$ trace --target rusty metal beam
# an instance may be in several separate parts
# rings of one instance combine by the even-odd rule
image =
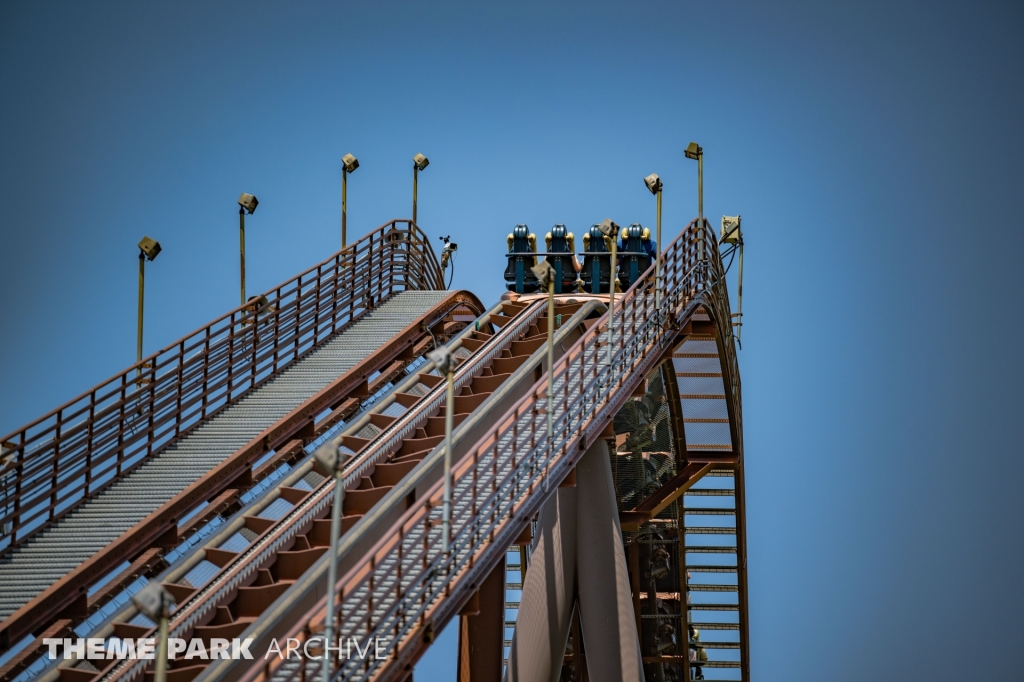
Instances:
[[[713,464],[690,463],[632,510],[619,513],[623,531],[639,531],[639,526],[655,517],[670,504],[681,496],[706,474],[712,468]]]
[[[383,346],[373,355],[365,359],[252,440],[246,445],[113,542],[81,564],[21,608],[0,624],[0,640],[6,648],[23,637],[59,618],[66,612],[77,613],[76,602],[81,602],[90,585],[125,560],[150,547],[177,543],[177,520],[198,504],[215,497],[229,487],[236,487],[239,479],[251,481],[253,463],[269,449],[287,443],[304,429],[312,429],[315,416],[331,405],[340,402],[353,390],[365,390],[367,376],[392,362],[406,349],[414,346],[421,339],[423,320],[440,320],[458,305],[469,305],[483,311],[483,305],[469,292],[454,292]]]

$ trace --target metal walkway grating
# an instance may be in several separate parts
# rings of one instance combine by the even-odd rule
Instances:
[[[185,437],[148,461],[0,560],[0,619],[4,619],[176,495],[282,417],[381,346],[447,296],[447,291],[404,291],[391,298],[277,376],[188,433]]]

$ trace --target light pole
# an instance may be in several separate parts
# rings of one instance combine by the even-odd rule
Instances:
[[[168,620],[171,608],[175,603],[173,598],[157,581],[151,581],[141,590],[131,597],[132,602],[141,613],[151,620],[158,622],[159,638],[156,659],[154,682],[166,682],[168,639]]]
[[[137,342],[137,363],[141,362],[143,355],[143,333],[144,311],[144,281],[145,261],[155,259],[162,249],[161,244],[145,235],[138,245],[139,249],[139,274]],[[137,385],[141,385],[141,377],[142,369],[140,365],[137,369]]]
[[[703,230],[704,226],[703,211],[703,152],[702,147],[695,142],[690,142],[684,152],[686,158],[697,160],[698,164],[698,201],[699,229]],[[701,232],[698,238],[698,261],[704,261],[704,241]]]
[[[324,647],[322,661],[322,680],[329,680],[331,668],[328,645],[332,642],[334,635],[334,606],[337,577],[337,554],[340,532],[342,509],[344,500],[342,455],[339,451],[340,441],[331,440],[319,447],[314,453],[315,466],[320,472],[334,477],[334,499],[332,509],[329,552],[328,580],[324,621]]]
[[[355,171],[359,166],[358,159],[348,152],[342,159],[342,205],[341,232],[341,244],[343,250],[347,243],[347,174]]]
[[[418,173],[426,168],[429,164],[429,159],[418,152],[413,158],[414,164],[413,190],[412,219],[413,224],[417,224],[417,203],[418,181]]]
[[[455,358],[448,346],[442,346],[428,354],[428,359],[441,374],[446,376],[447,388],[445,422],[445,441],[444,478],[442,534],[443,538],[443,551],[446,555],[450,549],[451,525],[452,491],[451,469],[452,465],[452,440],[454,401],[454,378]]]
[[[246,301],[245,290],[245,215],[247,211],[251,216],[257,208],[258,201],[254,195],[242,193],[238,200],[239,207],[240,233],[240,305],[245,305]]]
[[[660,178],[657,174],[651,174],[644,179],[646,187],[656,196],[656,269],[655,275],[656,283],[656,309],[660,310],[661,306],[661,254],[662,192],[663,184]]]
[[[548,455],[547,460],[550,461],[553,441],[553,343],[554,321],[554,293],[555,269],[546,259],[531,268],[539,283],[547,289],[548,295],[547,351],[547,365],[548,381],[546,402],[547,410],[547,429]],[[547,493],[548,483],[546,475],[547,461],[543,470],[545,474],[543,478],[543,490]]]
[[[742,320],[742,293],[743,271],[744,241],[741,226],[741,216],[723,216],[721,228],[721,243],[734,244],[739,251],[737,302],[737,313],[732,314],[736,320],[732,325],[738,328],[736,335],[737,341],[741,342]]]
[[[612,362],[612,347],[614,339],[614,298],[617,279],[616,275],[617,261],[617,246],[619,226],[610,219],[605,219],[598,227],[604,237],[606,246],[610,246],[611,258],[609,281],[609,337],[607,358],[610,376]],[[606,244],[610,238],[611,245]]]

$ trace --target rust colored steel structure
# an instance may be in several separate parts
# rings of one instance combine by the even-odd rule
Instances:
[[[742,466],[739,375],[722,264],[710,225],[693,221],[664,252],[662,309],[655,308],[653,267],[621,297],[610,325],[607,313],[554,364],[551,388],[545,375],[483,435],[453,469],[454,497],[452,552],[443,553],[440,532],[441,482],[416,499],[389,530],[375,536],[376,544],[345,571],[338,584],[338,635],[364,643],[379,637],[387,640],[386,655],[374,660],[341,660],[331,677],[349,680],[401,680],[443,626],[457,613],[503,557],[544,502],[570,472],[589,445],[604,436],[607,425],[653,369],[669,358],[680,339],[692,331],[691,321],[698,312],[706,313],[720,343],[736,465]],[[223,662],[200,679],[286,680],[305,679],[313,669],[290,660],[269,660],[241,671],[242,663]],[[296,620],[287,636],[303,641],[321,630],[326,606],[323,600]],[[745,564],[739,568],[743,679],[749,679]],[[550,392],[555,422],[553,443],[547,440],[546,405]],[[737,506],[742,505],[742,475],[737,475]],[[743,527],[738,523],[738,543],[745,543]],[[359,542],[359,527],[352,529],[352,544]],[[607,361],[608,342],[613,343],[611,365]],[[259,637],[260,623],[246,632]]]
[[[243,553],[206,548],[208,558],[212,555],[222,572],[193,593],[175,585],[168,588],[182,590],[170,623],[171,637],[209,637],[213,630],[231,627],[241,632],[246,623],[259,617],[275,598],[291,604],[315,602],[322,590],[306,596],[278,590],[290,587],[326,549],[328,520],[334,482],[326,479],[309,492],[292,489],[294,507],[277,521],[247,518],[261,536]],[[444,405],[445,385],[437,376],[419,373],[412,392],[401,394],[396,402],[407,409],[401,416],[374,415],[370,421],[376,434],[371,436],[356,421],[351,428],[369,437],[340,436],[339,444],[359,450],[346,465],[346,483],[342,536],[411,470],[443,440],[443,417],[428,417]],[[469,329],[459,338],[457,385],[472,392],[456,397],[455,409],[463,411],[455,418],[460,424],[517,372],[533,377],[543,355],[543,319],[539,319],[545,306],[505,304],[503,314],[490,314],[485,318],[499,330],[492,335]],[[138,679],[147,663],[113,662],[97,676],[80,679],[117,680]],[[578,304],[559,308],[568,317],[561,333],[573,335],[580,325],[571,323],[573,313],[580,319],[593,308]],[[202,670],[207,664],[196,661],[173,671],[184,676]],[[252,601],[241,603],[258,591],[272,596],[255,607]],[[224,611],[242,615],[243,621],[225,622]],[[117,623],[114,631],[126,629],[126,623]]]
[[[423,232],[409,220],[392,220],[309,270],[189,335],[3,439],[5,451],[0,476],[0,545],[6,554],[174,442],[191,429],[272,378],[395,293],[405,290],[441,290],[441,268]],[[151,545],[175,541],[176,521],[193,506],[232,487],[244,486],[253,461],[266,452],[287,445],[311,427],[317,414],[366,388],[366,378],[375,368],[407,353],[426,332],[421,320],[291,412],[119,539],[0,624],[0,649],[61,616],[78,613],[88,584]],[[483,308],[471,294],[453,293],[426,315],[428,328],[460,306]]]

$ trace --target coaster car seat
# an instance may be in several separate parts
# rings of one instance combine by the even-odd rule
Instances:
[[[536,236],[530,232],[526,224],[518,224],[507,238],[508,248],[508,262],[505,272],[505,277],[507,289],[520,294],[527,293],[535,293],[540,289],[537,280],[531,269],[536,263],[536,257],[532,255],[536,250]]]
[[[651,265],[650,230],[635,222],[621,231],[621,250],[618,255],[618,275],[623,291],[629,288]]]
[[[565,225],[557,224],[545,235],[546,250],[548,254],[545,259],[555,268],[554,293],[560,294],[574,291],[577,278],[574,262],[574,235],[566,229]],[[551,255],[564,253],[567,255]]]

